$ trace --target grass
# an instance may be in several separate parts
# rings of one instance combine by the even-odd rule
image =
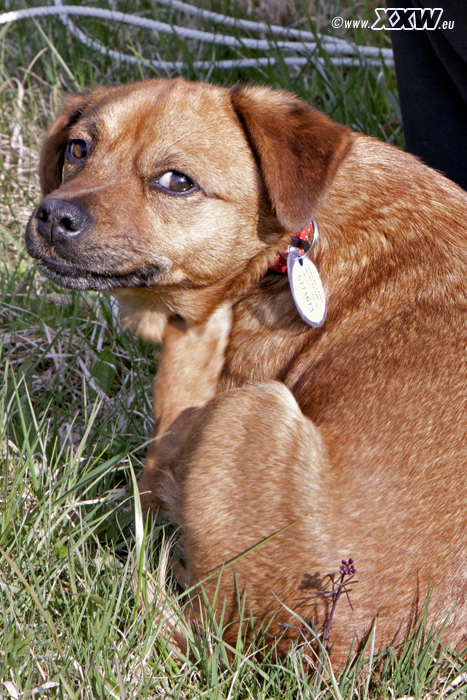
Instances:
[[[119,66],[75,42],[57,18],[19,23],[0,29],[0,628],[0,698],[48,697],[53,698],[346,698],[459,697],[467,694],[465,658],[442,646],[423,618],[401,648],[371,654],[371,637],[366,655],[350,655],[347,667],[337,675],[324,663],[318,673],[311,668],[307,648],[299,643],[284,660],[277,659],[274,649],[258,657],[262,644],[260,632],[252,643],[239,638],[235,649],[227,649],[221,638],[221,624],[211,619],[203,629],[188,631],[188,653],[181,654],[166,642],[160,592],[153,601],[144,598],[144,590],[159,591],[157,582],[165,573],[161,553],[171,528],[156,522],[145,535],[146,567],[134,567],[136,551],[133,510],[137,504],[133,475],[140,469],[151,427],[151,385],[157,362],[157,350],[120,330],[111,297],[62,291],[36,273],[23,248],[24,225],[39,196],[36,170],[41,137],[67,90],[82,89],[95,81],[109,84],[151,76],[155,72],[145,67]],[[259,82],[290,89],[343,123],[398,145],[403,145],[393,71],[365,66],[343,70],[328,63],[317,71],[311,64],[298,71],[282,64],[263,70],[195,71],[191,58],[210,58],[213,49],[102,22],[79,19],[75,23],[104,43],[149,57],[188,60],[184,76],[231,85],[238,81]],[[186,24],[186,17],[146,0],[120,1],[111,6],[163,20]],[[352,3],[328,5],[328,14],[319,18],[323,30],[334,13],[352,17],[371,12],[368,3],[357,13]],[[175,587],[165,602],[167,615],[179,615]],[[228,2],[212,2],[212,10],[232,12]],[[217,59],[236,57],[226,49],[217,48]],[[352,615],[343,600],[334,614]],[[362,42],[377,40],[368,32],[355,37]]]

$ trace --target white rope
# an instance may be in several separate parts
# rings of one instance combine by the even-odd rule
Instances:
[[[150,65],[157,69],[181,71],[187,65],[183,62],[151,61],[112,50],[89,37],[83,32],[69,19],[69,14],[110,20],[141,27],[167,34],[174,34],[184,38],[228,46],[237,49],[245,48],[266,51],[276,48],[307,54],[314,62],[323,65],[325,60],[314,55],[318,48],[318,43],[312,33],[237,19],[194,7],[178,0],[156,0],[161,4],[189,13],[198,15],[218,23],[256,31],[270,31],[278,36],[297,37],[299,41],[271,41],[262,39],[238,38],[226,35],[185,28],[116,11],[89,7],[63,5],[61,0],[54,0],[55,6],[29,8],[0,14],[0,25],[33,17],[59,15],[61,20],[79,41],[102,54],[126,63],[137,64],[142,62]],[[392,64],[392,50],[357,46],[347,41],[318,35],[321,47],[330,55],[329,61],[336,65],[346,66],[361,65],[362,59],[373,65]],[[220,61],[198,61],[193,64],[195,68],[201,69],[268,66],[276,64],[276,59],[272,57],[226,60]],[[306,65],[310,58],[297,56],[281,58],[286,65]],[[359,58],[348,58],[353,55]]]
[[[376,47],[368,47],[358,46],[347,40],[329,36],[318,33],[314,33],[280,26],[240,19],[216,13],[193,6],[179,0],[156,0],[157,3],[166,6],[194,15],[209,19],[214,22],[237,28],[242,28],[265,33],[269,32],[278,36],[293,37],[303,42],[308,41],[316,42],[317,39],[321,44],[326,44],[339,46],[342,53],[355,54],[376,57],[382,56],[392,61],[393,55],[392,49],[380,49]]]

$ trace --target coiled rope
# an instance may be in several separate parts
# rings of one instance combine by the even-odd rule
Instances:
[[[118,61],[133,64],[145,63],[159,70],[180,71],[188,65],[182,61],[149,60],[112,50],[90,37],[76,26],[69,15],[99,18],[122,23],[211,44],[227,46],[240,51],[245,48],[266,52],[278,49],[294,52],[301,55],[280,58],[286,65],[301,66],[312,62],[322,66],[327,62],[319,55],[319,51],[325,51],[329,56],[328,60],[334,65],[345,66],[361,65],[363,61],[377,66],[394,64],[392,50],[373,47],[358,46],[348,41],[324,35],[231,17],[192,6],[179,0],[155,0],[160,4],[223,25],[254,32],[268,33],[274,36],[273,40],[266,39],[240,38],[223,34],[190,29],[117,11],[74,5],[63,5],[62,0],[54,0],[54,6],[33,7],[0,14],[0,25],[31,18],[58,15],[73,36],[86,46]],[[277,63],[273,56],[213,61],[193,61],[194,68],[206,70],[214,67],[225,69],[268,66]]]

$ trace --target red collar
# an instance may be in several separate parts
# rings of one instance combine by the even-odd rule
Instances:
[[[309,240],[311,232],[313,231],[314,225],[313,220],[306,228],[299,232],[291,234],[293,243],[297,244],[299,239],[307,243],[302,249],[299,245],[298,247],[305,252],[308,250],[310,246]],[[286,256],[287,250],[282,254],[278,254],[276,260],[268,266],[268,270],[269,270],[283,274],[287,274],[287,261]]]

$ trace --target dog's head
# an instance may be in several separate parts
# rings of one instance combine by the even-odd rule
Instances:
[[[113,88],[97,87],[85,93],[68,97],[46,137],[41,154],[40,177],[44,198],[32,215],[26,231],[27,249],[50,278],[64,286],[77,289],[131,289],[137,294],[148,288],[153,295],[177,288],[204,290],[220,284],[224,290],[246,270],[258,277],[264,273],[287,233],[302,229],[316,214],[349,147],[350,132],[286,92],[260,88],[235,88],[230,90],[205,84],[159,79]]]

